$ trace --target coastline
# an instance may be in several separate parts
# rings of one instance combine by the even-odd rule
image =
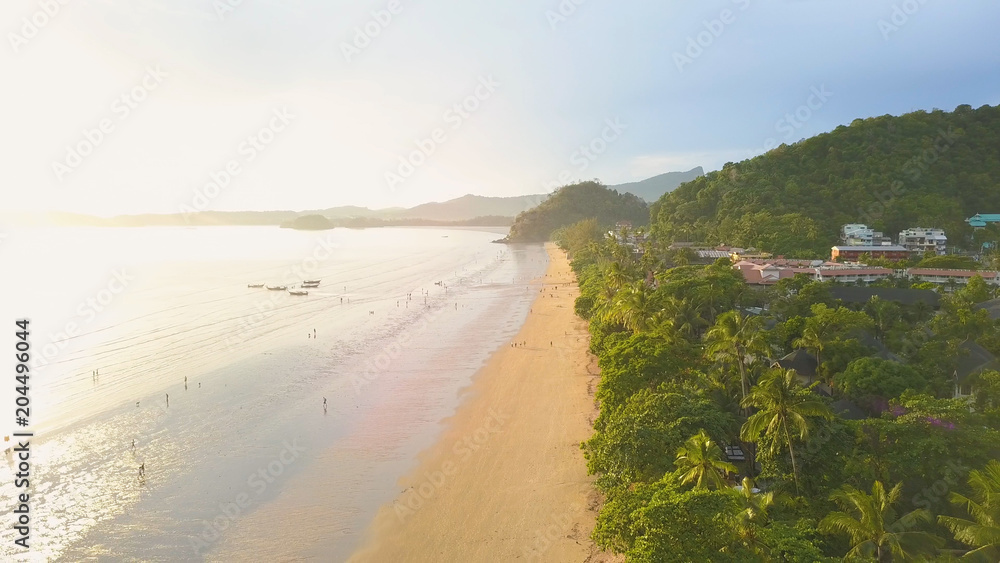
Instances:
[[[551,260],[546,275],[532,284],[541,290],[514,341],[527,343],[516,348],[508,344],[497,351],[475,377],[456,413],[444,422],[445,427],[436,443],[420,455],[418,468],[400,480],[400,493],[393,502],[380,509],[351,561],[496,561],[500,560],[595,561],[612,560],[590,541],[599,499],[578,444],[590,436],[592,422],[597,413],[592,394],[598,375],[588,351],[589,336],[586,323],[575,316],[573,305],[579,291],[565,253],[550,243],[545,246]]]

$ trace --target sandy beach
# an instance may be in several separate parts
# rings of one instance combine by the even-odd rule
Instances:
[[[553,245],[547,246],[551,262],[544,278],[535,282],[540,291],[527,320],[513,342],[495,353],[475,378],[456,414],[445,422],[445,430],[436,444],[420,455],[420,468],[401,481],[399,497],[379,512],[353,562],[405,561],[542,561],[591,562],[609,560],[589,539],[594,523],[598,499],[578,444],[589,437],[596,412],[592,395],[597,371],[587,351],[588,339],[585,322],[575,316],[572,308],[578,292],[566,255]]]

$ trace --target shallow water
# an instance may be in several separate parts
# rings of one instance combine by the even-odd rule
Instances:
[[[507,247],[490,243],[502,233],[459,229],[376,229],[306,233],[262,227],[86,229],[23,230],[9,236],[0,252],[5,263],[30,263],[30,276],[5,276],[0,287],[8,295],[20,295],[17,313],[31,317],[33,354],[38,358],[32,377],[33,429],[32,554],[39,559],[194,560],[222,558],[245,542],[261,541],[243,521],[320,463],[334,467],[321,498],[337,507],[318,522],[303,512],[301,525],[323,540],[300,551],[328,561],[348,556],[378,507],[396,496],[396,480],[414,466],[414,454],[429,445],[440,428],[439,420],[454,411],[459,392],[493,351],[517,332],[535,295],[527,283],[543,273],[547,260],[542,247]],[[292,284],[310,277],[324,280],[305,297],[247,287],[247,283]],[[10,457],[0,468],[0,499],[14,493]],[[0,559],[10,560],[13,529],[0,526]]]

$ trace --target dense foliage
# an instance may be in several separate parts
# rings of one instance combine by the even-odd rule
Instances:
[[[850,306],[831,298],[830,285],[799,276],[763,290],[749,288],[727,259],[702,267],[637,255],[602,228],[594,221],[583,221],[557,230],[556,239],[569,253],[581,288],[575,311],[590,322],[591,350],[598,357],[602,375],[595,395],[601,406],[592,437],[581,446],[604,499],[592,537],[600,546],[633,562],[721,562],[948,561],[966,554],[967,560],[996,561],[1000,542],[1000,387],[1000,372],[986,370],[974,376],[977,392],[973,400],[954,398],[956,371],[970,341],[1000,353],[1000,325],[974,306],[996,295],[978,276],[965,288],[943,296],[937,313],[925,303],[903,304],[878,299]],[[778,367],[774,360],[795,352],[813,357],[814,367]]]
[[[602,228],[613,227],[616,223],[626,221],[636,226],[646,225],[649,220],[648,206],[641,198],[629,193],[620,193],[594,181],[588,181],[560,188],[538,206],[518,215],[507,239],[512,242],[536,242],[549,240],[553,231],[585,219],[595,219]]]
[[[862,222],[894,238],[902,229],[920,226],[946,229],[950,244],[970,248],[974,239],[965,219],[977,213],[1000,213],[997,185],[1000,174],[1000,108],[988,106],[975,109],[965,105],[950,113],[939,110],[855,120],[851,125],[790,145],[783,145],[759,157],[739,163],[730,163],[661,197],[651,208],[651,230],[662,242],[691,241],[758,248],[780,254],[819,257],[828,256],[843,224]]]

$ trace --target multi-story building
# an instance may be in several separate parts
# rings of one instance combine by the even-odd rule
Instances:
[[[900,245],[911,251],[923,253],[934,253],[938,255],[942,255],[946,254],[947,248],[947,237],[942,229],[932,229],[917,227],[900,232],[898,241]]]
[[[862,224],[847,224],[842,226],[841,231],[841,242],[847,245],[863,245],[868,246],[872,245],[875,231]]]
[[[850,245],[846,246],[832,246],[831,261],[857,262],[861,256],[865,254],[869,255],[873,258],[880,258],[892,261],[904,260],[910,258],[910,251],[902,246],[887,245],[873,246]]]
[[[893,244],[891,238],[885,236],[882,232],[876,231],[863,224],[848,224],[841,227],[841,242],[846,245],[851,246],[874,246],[889,245]]]

